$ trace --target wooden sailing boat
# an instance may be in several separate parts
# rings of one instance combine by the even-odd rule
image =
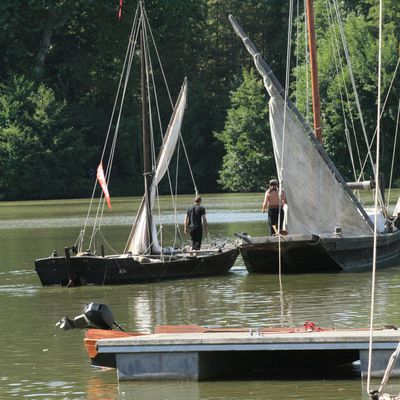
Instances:
[[[199,251],[193,251],[182,246],[163,247],[160,243],[152,211],[158,191],[157,186],[166,173],[172,156],[179,140],[182,121],[186,104],[187,84],[185,80],[176,103],[157,158],[151,151],[155,141],[150,137],[152,130],[152,122],[149,116],[151,110],[148,97],[150,82],[154,85],[152,65],[150,59],[148,31],[152,34],[143,4],[139,2],[131,33],[121,81],[122,94],[121,99],[125,98],[125,93],[133,57],[137,54],[136,43],[140,39],[141,70],[142,112],[144,175],[144,195],[123,254],[105,255],[103,244],[101,248],[101,255],[97,254],[95,235],[99,232],[100,224],[96,219],[89,245],[89,250],[84,251],[84,244],[86,224],[74,246],[64,248],[66,253],[61,256],[54,252],[51,256],[35,260],[35,269],[43,285],[57,285],[68,286],[88,284],[98,285],[113,284],[123,284],[170,279],[209,276],[226,273],[233,265],[238,255],[238,249],[233,245],[220,244],[206,247]],[[102,169],[103,155],[98,171],[98,179],[101,184],[105,198],[109,202],[106,180],[110,173],[113,154],[111,154],[105,176]],[[96,217],[103,214],[105,200],[100,199]],[[115,135],[110,148],[115,149]],[[116,136],[119,125],[119,118],[116,124]]]
[[[321,129],[319,113],[318,85],[316,71],[315,42],[312,38],[313,30],[312,2],[308,0],[308,14],[311,25],[310,33],[312,45],[310,47],[313,76],[313,96],[315,132],[311,129],[293,103],[285,98],[284,90],[259,52],[232,16],[228,17],[234,29],[255,61],[255,65],[262,77],[270,98],[269,104],[271,133],[279,179],[284,185],[289,208],[287,218],[289,235],[251,237],[247,234],[235,234],[241,238],[238,243],[246,266],[250,272],[280,273],[292,273],[338,271],[359,271],[371,268],[373,255],[374,225],[371,217],[375,211],[369,214],[351,190],[353,185],[346,182],[329,157],[321,144]],[[395,217],[388,217],[382,213],[378,215],[377,266],[382,267],[400,265],[400,231],[394,222]]]

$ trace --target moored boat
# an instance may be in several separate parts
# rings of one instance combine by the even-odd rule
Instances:
[[[35,261],[36,271],[43,286],[56,285],[66,286],[93,285],[103,285],[108,284],[112,285],[151,282],[172,279],[182,279],[220,275],[228,272],[235,262],[238,254],[238,248],[226,244],[221,250],[216,247],[205,248],[201,251],[183,250],[170,255],[165,254],[159,255],[139,255],[135,256],[130,254],[100,256],[95,254],[86,253],[72,256],[67,249],[65,256],[52,256]]]
[[[155,206],[159,204],[159,184],[168,171],[169,165],[180,139],[183,144],[181,129],[184,113],[187,103],[187,80],[185,79],[172,113],[167,129],[163,130],[160,118],[160,112],[154,73],[156,69],[150,60],[151,48],[159,61],[158,52],[143,3],[139,2],[133,23],[120,82],[103,151],[97,171],[97,177],[85,223],[75,244],[64,249],[64,254],[59,255],[55,251],[48,257],[35,260],[35,270],[44,286],[53,285],[70,286],[90,284],[92,285],[125,284],[172,279],[211,276],[227,273],[234,263],[239,252],[235,245],[222,242],[203,246],[202,250],[194,250],[184,245],[179,230],[176,201],[177,193],[172,191],[171,179],[169,179],[173,209],[175,214],[174,238],[167,244],[160,219],[156,223]],[[106,204],[111,209],[111,201],[108,187],[121,120],[122,110],[132,72],[133,57],[140,55],[143,159],[144,193],[136,218],[122,254],[114,251],[100,231]],[[89,220],[92,210],[96,188],[101,189],[91,234],[86,236]],[[155,134],[158,129],[162,138],[157,155]],[[111,254],[105,254],[105,246],[109,247]],[[109,134],[112,126],[116,127],[113,135]],[[197,188],[193,178],[194,192],[198,194]],[[169,96],[169,89],[165,81],[166,90]],[[159,70],[164,71],[160,63]],[[161,215],[160,207],[157,214]]]
[[[345,238],[338,234],[324,235],[286,235],[279,238],[278,236],[252,237],[248,235],[239,234],[240,238],[239,248],[245,264],[249,272],[269,273],[274,274],[279,273],[279,257],[281,264],[281,272],[286,273],[325,272],[356,272],[370,269],[373,252],[373,235],[365,236],[357,236]],[[379,268],[395,266],[399,264],[400,244],[400,231],[378,236],[377,245],[377,264]]]
[[[230,16],[230,21],[236,33],[242,40],[264,82],[265,87],[270,97],[269,106],[271,133],[278,176],[288,202],[286,221],[287,236],[279,233],[275,236],[252,237],[246,233],[238,233],[238,244],[246,266],[250,272],[279,273],[294,273],[344,271],[358,271],[371,269],[374,237],[374,216],[377,212],[377,266],[381,268],[400,265],[400,232],[398,228],[398,206],[393,215],[389,215],[384,203],[383,181],[377,174],[372,181],[358,182],[346,182],[325,150],[321,142],[320,124],[318,117],[313,130],[304,119],[283,88],[255,46],[234,18]],[[363,188],[369,188],[378,192],[381,204],[379,209],[367,210],[353,191]],[[319,112],[319,105],[314,111],[314,121]],[[310,68],[316,71],[316,65]],[[313,94],[318,91],[313,88]]]

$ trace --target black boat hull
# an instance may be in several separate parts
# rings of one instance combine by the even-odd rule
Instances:
[[[138,257],[120,256],[108,256],[104,257],[92,255],[81,255],[66,257],[57,256],[39,259],[35,260],[35,269],[43,286],[59,285],[64,286],[93,285],[109,285],[127,284],[176,279],[201,277],[225,274],[231,269],[239,253],[238,248],[223,249],[220,253],[192,255],[188,253],[186,257],[166,256],[163,261],[158,260],[151,262],[150,258],[142,257],[139,262]]]
[[[248,272],[269,273],[274,274],[279,273],[279,245],[281,253],[281,273],[342,272],[340,271],[351,272],[371,270],[373,253],[373,235],[348,238],[334,235],[326,237],[314,235],[289,235],[281,237],[280,245],[278,236],[259,238],[249,238],[250,243],[242,240],[239,248]],[[378,235],[377,246],[377,267],[381,268],[400,265],[400,230],[393,233]]]

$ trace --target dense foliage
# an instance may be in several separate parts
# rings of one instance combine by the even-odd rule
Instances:
[[[85,162],[90,156],[83,144],[83,131],[70,126],[71,119],[66,111],[65,102],[56,100],[53,91],[42,84],[37,84],[24,78],[12,76],[7,86],[2,87],[0,93],[0,155],[2,162],[2,173],[0,177],[0,184],[4,194],[11,198],[50,198],[55,195],[65,197],[72,193],[79,195],[86,194],[81,188],[88,184],[86,177],[81,174]]]
[[[216,137],[224,144],[226,152],[223,158],[223,163],[220,175],[220,182],[223,188],[239,192],[250,191],[257,191],[265,186],[265,182],[269,179],[268,172],[274,171],[275,165],[271,141],[268,137],[269,126],[267,104],[264,85],[252,69],[248,72],[243,70],[243,83],[231,94],[231,107],[228,111],[224,129],[221,133],[216,133]]]
[[[124,1],[122,21],[117,21],[118,0],[31,0],[21,1],[3,0],[0,4],[0,51],[2,55],[0,62],[0,199],[26,199],[88,196],[91,192],[94,175],[106,134],[131,26],[136,8],[136,1]],[[189,103],[185,118],[183,134],[199,190],[203,192],[223,189],[237,191],[258,190],[266,178],[276,174],[268,132],[267,103],[260,79],[254,72],[248,72],[252,62],[230,26],[227,15],[233,13],[265,57],[279,79],[284,83],[287,36],[288,1],[266,0],[146,0],[146,7],[172,94],[175,99],[185,75],[189,80]],[[376,119],[377,9],[374,0],[343,0],[340,5],[368,136],[372,136]],[[348,178],[352,178],[351,166],[342,133],[346,129],[340,103],[342,87],[335,66],[331,44],[328,34],[330,30],[324,0],[315,0],[316,11],[322,105],[326,148]],[[112,195],[140,194],[142,185],[140,147],[140,136],[131,133],[140,131],[140,116],[132,113],[138,109],[139,87],[132,86],[121,130],[110,191]],[[396,0],[385,0],[385,25],[383,93],[387,92],[398,57],[400,3]],[[382,120],[384,135],[384,154],[391,154],[399,94],[399,81],[397,77]],[[300,72],[306,69],[304,52],[298,51],[299,59],[292,62],[292,68],[297,74],[297,80],[292,82],[293,95],[302,111],[306,111],[306,83]],[[191,191],[191,179],[185,178],[180,188],[181,193]],[[388,156],[383,165],[388,175],[391,160]],[[164,114],[169,107],[167,98],[161,107]],[[355,111],[353,96],[346,107]],[[297,24],[299,32],[304,28],[301,18]],[[298,39],[299,49],[304,48],[304,39]],[[366,155],[365,142],[359,158]],[[360,127],[359,117],[355,116],[355,126]],[[364,139],[358,132],[360,144]],[[395,172],[400,170],[397,162]]]

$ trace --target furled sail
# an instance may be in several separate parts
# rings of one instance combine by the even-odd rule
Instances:
[[[336,227],[340,227],[344,236],[371,234],[371,222],[363,207],[346,185],[344,180],[318,141],[293,104],[289,101],[285,104],[284,91],[271,70],[253,44],[231,15],[230,20],[236,32],[242,39],[249,53],[253,56],[256,67],[263,78],[265,86],[270,96],[269,106],[271,133],[276,164],[279,177],[282,182],[288,202],[287,228],[290,234],[330,234],[334,232]]]
[[[124,252],[130,252],[133,254],[148,254],[151,248],[154,253],[161,253],[161,247],[157,238],[157,228],[152,218],[151,235],[149,235],[148,219],[147,216],[148,208],[152,211],[154,204],[157,190],[157,186],[165,174],[177,144],[181,129],[184,112],[186,107],[187,91],[187,80],[185,78],[169,124],[163,140],[163,144],[157,159],[156,168],[150,188],[150,202],[149,207],[146,206],[145,197],[144,195],[134,224]],[[150,236],[153,242],[148,241]]]

